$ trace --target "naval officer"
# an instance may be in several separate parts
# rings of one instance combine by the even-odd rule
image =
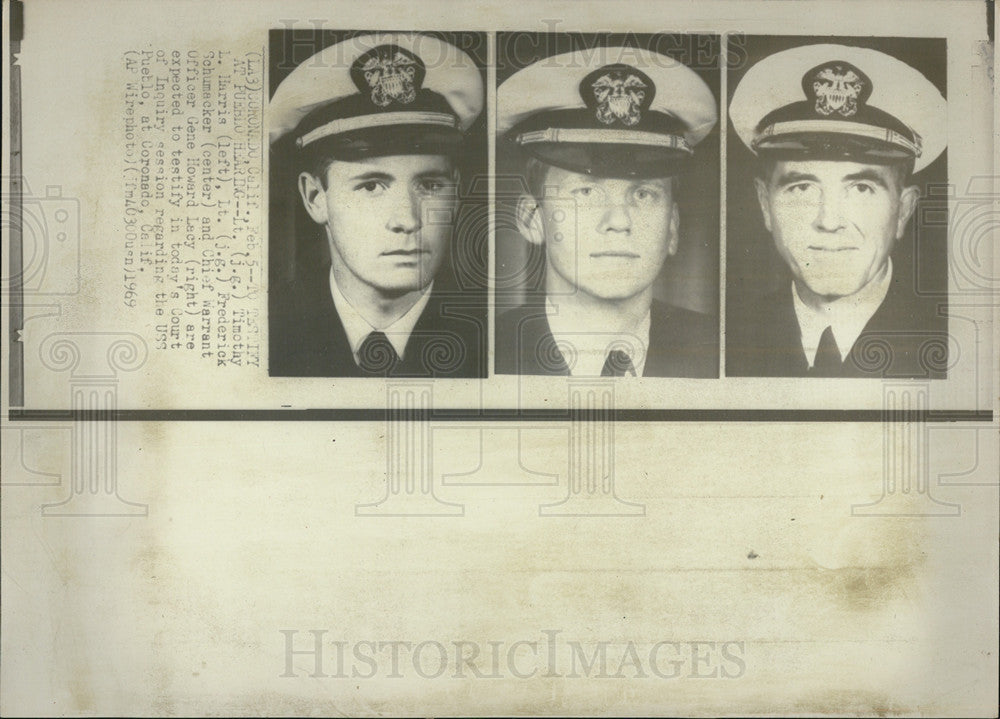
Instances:
[[[393,376],[464,377],[481,375],[479,328],[449,311],[435,286],[450,244],[458,198],[458,159],[466,131],[481,112],[484,100],[482,75],[470,56],[458,47],[428,35],[395,33],[360,35],[328,47],[295,68],[277,87],[269,109],[271,143],[296,154],[298,195],[328,252],[328,259],[300,269],[291,286],[275,288],[271,315],[270,372],[278,376]]]
[[[765,297],[737,297],[727,321],[726,374],[734,376],[883,377],[942,377],[945,370],[941,352],[946,352],[946,324],[935,304],[918,297],[910,261],[894,260],[894,251],[902,247],[921,192],[912,178],[943,152],[946,138],[946,106],[941,93],[922,73],[896,58],[872,49],[830,44],[797,47],[770,55],[749,69],[734,92],[729,115],[740,138],[757,157],[756,193],[764,223],[787,270],[787,284]]]
[[[544,252],[544,303],[521,305],[502,314],[497,320],[495,364],[497,373],[587,376],[667,376],[714,377],[718,375],[717,325],[709,316],[654,300],[652,285],[683,239],[682,211],[677,202],[677,185],[699,142],[713,129],[717,119],[716,99],[698,74],[669,56],[636,48],[604,48],[603,52],[577,51],[542,59],[516,72],[498,88],[498,131],[504,150],[523,157],[526,190],[517,201],[516,222],[519,234]],[[607,63],[613,57],[629,61]]]

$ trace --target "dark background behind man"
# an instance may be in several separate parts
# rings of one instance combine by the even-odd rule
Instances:
[[[455,312],[480,328],[481,346],[469,350],[476,355],[477,376],[486,376],[488,235],[486,116],[485,110],[466,131],[462,149],[455,157],[460,175],[459,202],[454,218],[436,218],[454,223],[450,248],[435,279],[435,295],[442,297]],[[301,169],[289,144],[271,149],[269,174],[269,306],[273,317],[276,309],[276,289],[290,286],[310,267],[329,264],[329,250],[323,228],[309,217],[297,190],[297,177]],[[269,37],[269,97],[296,67],[326,48],[357,36],[371,34],[372,30],[272,30]],[[422,34],[453,44],[471,56],[479,70],[485,87],[488,59],[487,34],[478,32],[427,32]]]
[[[727,323],[747,310],[748,298],[766,297],[789,284],[790,274],[764,224],[753,179],[758,173],[759,162],[740,139],[731,123],[727,123],[727,230],[726,281]],[[907,229],[891,253],[895,273],[911,277],[921,301],[934,305],[933,310],[945,311],[947,296],[947,228],[940,222],[920,222],[930,212],[942,213],[947,210],[947,154],[946,150],[906,184],[919,184],[921,198]],[[784,50],[805,45],[828,43],[875,49],[893,56],[921,72],[946,98],[946,43],[943,39],[782,36],[749,36],[744,38],[745,62],[729,70],[727,106],[748,69],[764,58]]]
[[[654,286],[654,296],[661,301],[717,317],[719,309],[719,198],[720,175],[719,130],[717,126],[697,145],[698,158],[680,178],[675,200],[681,209],[679,250],[666,264]],[[555,34],[518,32],[501,33],[497,37],[497,85],[520,69],[546,57],[577,50],[600,52],[602,47],[626,46],[640,48],[668,55],[694,70],[718,98],[720,91],[720,37],[713,35],[676,35],[621,33]],[[524,159],[505,153],[497,153],[496,244],[496,287],[498,310],[544,297],[544,254],[541,249],[524,241],[515,226],[515,212],[518,195],[522,190]]]

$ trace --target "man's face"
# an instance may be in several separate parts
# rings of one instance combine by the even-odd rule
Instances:
[[[553,167],[547,173],[545,198],[538,207],[547,261],[547,289],[550,294],[582,292],[599,299],[614,300],[631,298],[649,288],[659,273],[666,258],[677,251],[678,212],[673,199],[672,182],[669,178],[642,180],[593,177]]]
[[[454,169],[448,157],[437,155],[401,155],[372,158],[357,162],[333,161],[326,171],[326,188],[309,172],[299,176],[300,189],[306,208],[313,220],[327,228],[334,270],[339,282],[362,282],[388,298],[426,288],[433,279],[444,257],[451,233],[456,198]]]
[[[798,285],[827,300],[853,295],[878,276],[886,266],[888,255],[896,239],[900,237],[915,207],[918,194],[917,187],[903,187],[896,173],[890,167],[841,161],[778,161],[768,178],[756,181],[758,197],[767,229],[771,232],[777,249],[788,265]]]

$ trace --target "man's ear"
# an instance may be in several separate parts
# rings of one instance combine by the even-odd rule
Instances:
[[[897,222],[896,235],[896,239],[901,238],[904,233],[907,223],[914,212],[920,196],[919,186],[908,186],[902,189],[900,200],[900,207]]]
[[[518,200],[516,210],[516,222],[518,231],[526,240],[535,245],[543,245],[545,237],[539,204],[535,198],[527,194],[522,194]]]
[[[302,172],[298,179],[298,187],[305,209],[314,222],[325,225],[328,220],[328,215],[325,192],[318,178],[310,172]]]
[[[672,256],[676,254],[679,244],[679,206],[674,202],[669,223],[669,238],[667,248],[667,255]]]
[[[758,200],[762,214],[765,226],[768,232],[772,232],[772,223],[770,211],[769,190],[766,182],[759,177],[755,177],[754,182]]]

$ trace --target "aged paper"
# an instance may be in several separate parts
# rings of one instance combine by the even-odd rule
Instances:
[[[438,3],[29,1],[4,4],[3,250],[2,583],[0,713],[12,715],[816,715],[997,716],[998,474],[997,374],[998,194],[992,16],[981,2],[881,2],[535,3],[528,7]],[[919,201],[900,235],[910,249],[891,264],[943,329],[891,328],[857,354],[853,375],[801,376],[732,365],[748,299],[788,284],[740,125],[737,89],[766,58],[819,45],[850,47],[851,56],[801,91],[838,122],[856,122],[855,105],[887,97],[882,70],[858,67],[871,55],[901,64],[899,110],[924,135],[883,134],[891,150],[916,154]],[[428,337],[422,372],[367,371],[357,346],[339,363],[277,361],[305,341],[280,334],[298,310],[280,294],[341,250],[312,210],[292,143],[366,129],[380,116],[349,111],[298,121],[351,94],[356,89],[381,108],[415,101],[422,83],[445,99],[418,120],[438,124],[451,107],[463,138],[454,196],[434,196],[418,219],[449,226],[448,271],[419,286],[451,328],[434,337],[419,321],[406,331]],[[508,141],[557,143],[548,126],[518,126],[532,112],[563,112],[582,93],[600,123],[627,133],[608,141],[603,126],[558,126],[639,162],[628,146],[692,149],[692,165],[670,191],[679,213],[678,245],[648,283],[651,299],[711,328],[688,363],[657,364],[655,318],[608,339],[593,325],[565,332],[578,291],[545,295],[554,256],[532,239],[530,179]],[[503,362],[524,336],[504,335],[505,319],[534,300],[536,313],[560,331],[547,373]],[[585,373],[586,350],[627,347],[621,378]],[[319,294],[335,303],[350,288],[333,274]],[[424,250],[398,249],[392,263],[404,275]],[[940,129],[919,116],[939,93],[944,109]],[[635,276],[628,253],[614,254],[613,280]],[[526,92],[516,79],[534,66],[552,72]],[[456,66],[434,61],[430,48],[456,53]],[[312,62],[319,87],[295,84]],[[892,181],[863,175],[864,194]],[[649,131],[642,114],[674,118]],[[911,365],[898,346],[917,338]]]

